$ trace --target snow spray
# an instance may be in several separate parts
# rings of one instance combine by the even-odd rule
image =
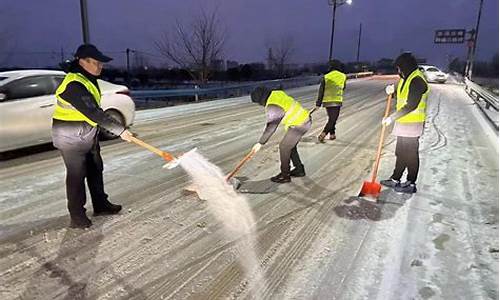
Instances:
[[[223,173],[218,167],[211,163],[194,149],[186,153],[179,159],[180,166],[186,171],[191,178],[198,194],[200,198],[207,201],[209,210],[218,221],[222,223],[224,235],[233,240],[240,239],[236,244],[239,256],[239,261],[247,276],[249,282],[254,282],[248,286],[251,292],[255,295],[259,290],[256,286],[263,278],[259,262],[256,253],[256,240],[253,229],[255,223],[252,211],[250,209],[245,197],[235,191],[232,185],[228,184]]]

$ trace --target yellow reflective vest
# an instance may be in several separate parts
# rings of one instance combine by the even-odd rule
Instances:
[[[406,80],[400,79],[397,89],[397,102],[396,107],[397,111],[401,110],[404,105],[406,105],[409,93],[409,88],[412,80],[419,77],[427,83],[421,71],[417,69],[410,74]],[[401,123],[421,123],[425,122],[426,114],[426,103],[429,91],[429,88],[427,84],[427,91],[423,94],[419,104],[417,108],[404,116],[395,121]]]
[[[285,92],[281,91],[272,91],[268,99],[266,104],[266,108],[270,105],[275,105],[279,107],[285,111],[285,115],[281,122],[285,127],[285,130],[292,126],[299,126],[305,123],[309,118],[309,111],[303,108],[299,102],[295,101],[292,97],[288,96]]]
[[[324,94],[322,102],[337,102],[341,103],[343,100],[343,96],[345,84],[347,78],[345,74],[336,70],[330,72],[324,76],[325,83],[324,90]]]
[[[75,81],[80,83],[85,86],[90,93],[93,97],[99,107],[100,107],[101,95],[98,88],[88,79],[80,73],[68,73],[56,91],[56,98],[57,100],[54,113],[53,114],[53,119],[61,120],[66,121],[85,121],[94,127],[98,124],[88,118],[80,112],[67,101],[63,99],[60,95],[65,91],[68,84]]]

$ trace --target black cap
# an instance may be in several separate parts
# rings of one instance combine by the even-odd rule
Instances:
[[[105,63],[110,61],[113,59],[100,52],[95,46],[91,44],[81,44],[76,51],[75,55],[74,55],[76,59],[84,58],[88,58],[89,57],[101,62]]]

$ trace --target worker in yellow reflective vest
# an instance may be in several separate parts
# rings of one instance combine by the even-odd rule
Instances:
[[[66,187],[67,205],[71,220],[70,227],[77,228],[86,228],[92,225],[91,220],[87,217],[84,206],[86,201],[85,178],[89,189],[95,215],[116,214],[122,209],[121,205],[117,205],[110,202],[107,195],[104,191],[103,174],[103,166],[98,138],[100,129],[106,130],[128,142],[132,135],[126,128],[104,113],[100,106],[101,92],[97,80],[101,73],[104,63],[112,60],[100,52],[94,45],[84,44],[79,47],[75,54],[75,59],[70,66],[70,70],[56,91],[56,104],[53,116],[52,133],[54,146],[60,150],[66,169]]]
[[[387,126],[395,122],[392,134],[397,137],[396,152],[396,164],[392,175],[389,179],[381,181],[381,184],[393,188],[396,192],[412,194],[417,192],[416,184],[419,168],[419,138],[423,133],[426,114],[427,99],[429,92],[429,87],[423,75],[419,69],[415,57],[410,53],[403,53],[396,59],[395,64],[401,77],[398,84],[396,94],[396,112],[383,120],[383,124]],[[389,85],[386,88],[386,94],[393,94],[395,89],[393,85]],[[407,181],[401,184],[401,178],[405,170],[407,170]]]
[[[286,183],[291,181],[291,176],[296,177],[302,177],[306,175],[304,166],[300,159],[297,149],[297,145],[301,138],[311,127],[311,120],[309,112],[302,107],[300,103],[296,101],[282,90],[272,90],[263,86],[259,86],[251,94],[251,101],[266,107],[266,113],[267,123],[264,131],[258,142],[253,147],[254,152],[259,151],[262,145],[266,143],[276,130],[280,123],[284,125],[286,133],[279,145],[281,167],[279,174],[271,178],[271,181],[279,183]],[[294,167],[291,171],[290,160],[292,161]]]
[[[329,72],[322,79],[318,93],[318,97],[314,111],[318,109],[322,106],[327,110],[328,120],[323,130],[318,137],[319,142],[323,143],[328,134],[330,140],[336,140],[336,124],[343,101],[343,96],[346,85],[346,76],[343,72],[343,64],[337,60],[332,60],[330,63]]]

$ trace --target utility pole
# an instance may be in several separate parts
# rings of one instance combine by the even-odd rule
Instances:
[[[332,14],[333,12],[332,20],[331,35],[330,42],[329,57],[329,61],[331,61],[332,60],[333,50],[334,31],[335,27],[335,17],[337,5],[336,0],[334,0],[333,3],[332,8],[333,6]]]
[[[484,0],[480,0],[480,2],[478,16],[475,31],[475,36],[474,34],[471,56],[469,64],[468,73],[468,75],[467,73],[469,79],[472,80],[472,75],[474,62],[476,49],[477,45],[477,40],[479,31],[479,27],[482,9],[483,3]]]
[[[335,18],[337,6],[342,6],[340,5],[346,4],[350,5],[352,4],[352,0],[328,0],[329,5],[333,6],[332,7],[332,24],[330,41],[329,60],[330,61],[332,60],[333,56],[333,44],[334,36],[335,22]]]
[[[471,79],[471,75],[473,73],[468,71],[471,70],[472,66],[472,55],[474,44],[475,38],[475,34],[476,34],[474,29],[473,29],[469,31],[468,30],[469,38],[467,41],[467,49],[466,64],[465,68],[464,77]]]
[[[356,58],[357,63],[359,63],[360,51],[361,38],[362,30],[362,23],[360,23],[359,32],[358,40],[357,55],[357,60]]]
[[[127,84],[128,86],[130,83],[130,59],[129,57],[131,49],[127,48],[126,51],[126,62],[127,74],[126,78]]]
[[[80,0],[80,8],[82,25],[83,43],[86,44],[90,43],[89,31],[88,24],[87,2],[87,0]]]

